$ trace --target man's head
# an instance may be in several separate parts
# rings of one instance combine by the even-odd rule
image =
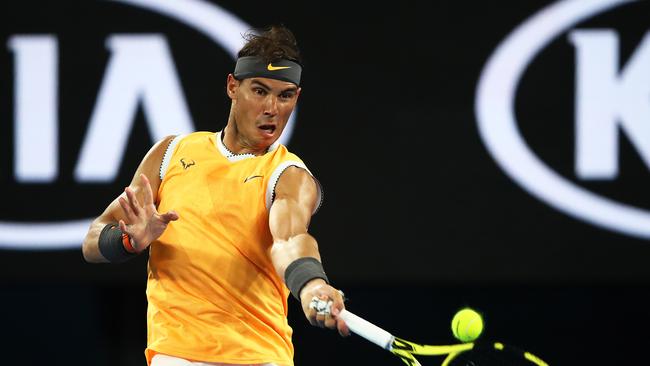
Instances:
[[[234,74],[235,78],[241,80],[252,76],[265,77],[292,82],[297,85],[300,85],[300,76],[302,69],[301,65],[302,61],[295,37],[288,28],[281,26],[274,26],[260,33],[249,33],[244,36],[247,42],[243,48],[239,51],[237,63]]]
[[[292,32],[287,28],[281,25],[275,25],[260,32],[253,32],[247,33],[244,37],[247,42],[239,52],[237,57],[255,56],[262,57],[265,61],[270,62],[276,61],[280,59],[286,59],[295,61],[299,63],[302,63],[300,52],[298,48],[296,40]]]
[[[245,36],[247,42],[238,54],[238,60],[234,72],[228,75],[227,92],[232,101],[226,136],[228,140],[235,136],[237,144],[244,148],[257,152],[263,151],[279,138],[296,104],[300,91],[301,59],[296,40],[291,31],[283,26],[274,26],[260,33],[250,33]]]

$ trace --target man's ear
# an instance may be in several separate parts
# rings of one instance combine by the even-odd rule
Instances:
[[[233,74],[228,74],[227,79],[226,85],[226,89],[228,96],[232,99],[236,98],[235,97],[236,91],[240,84],[240,81],[234,78]]]

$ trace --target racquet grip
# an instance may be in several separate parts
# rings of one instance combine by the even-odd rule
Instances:
[[[360,317],[344,309],[340,312],[341,313],[337,316],[344,320],[350,330],[356,334],[381,347],[387,350],[391,351],[394,337],[388,332]]]

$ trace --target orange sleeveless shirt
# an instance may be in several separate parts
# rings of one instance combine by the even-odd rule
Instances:
[[[287,321],[289,291],[275,272],[270,256],[272,241],[268,221],[275,184],[283,170],[290,165],[307,169],[302,161],[280,144],[275,144],[262,156],[232,154],[221,141],[219,132],[196,132],[173,140],[166,153],[161,168],[162,181],[158,193],[158,211],[176,210],[180,218],[170,223],[161,237],[150,246],[147,291],[148,307],[147,314],[148,340],[145,354],[149,364],[156,352],[203,362],[293,365],[292,330]]]

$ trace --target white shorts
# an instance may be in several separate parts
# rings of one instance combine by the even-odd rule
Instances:
[[[152,359],[150,366],[278,366],[272,363],[258,364],[230,364],[220,363],[198,362],[194,362],[181,358],[167,355],[163,354],[156,354]]]

